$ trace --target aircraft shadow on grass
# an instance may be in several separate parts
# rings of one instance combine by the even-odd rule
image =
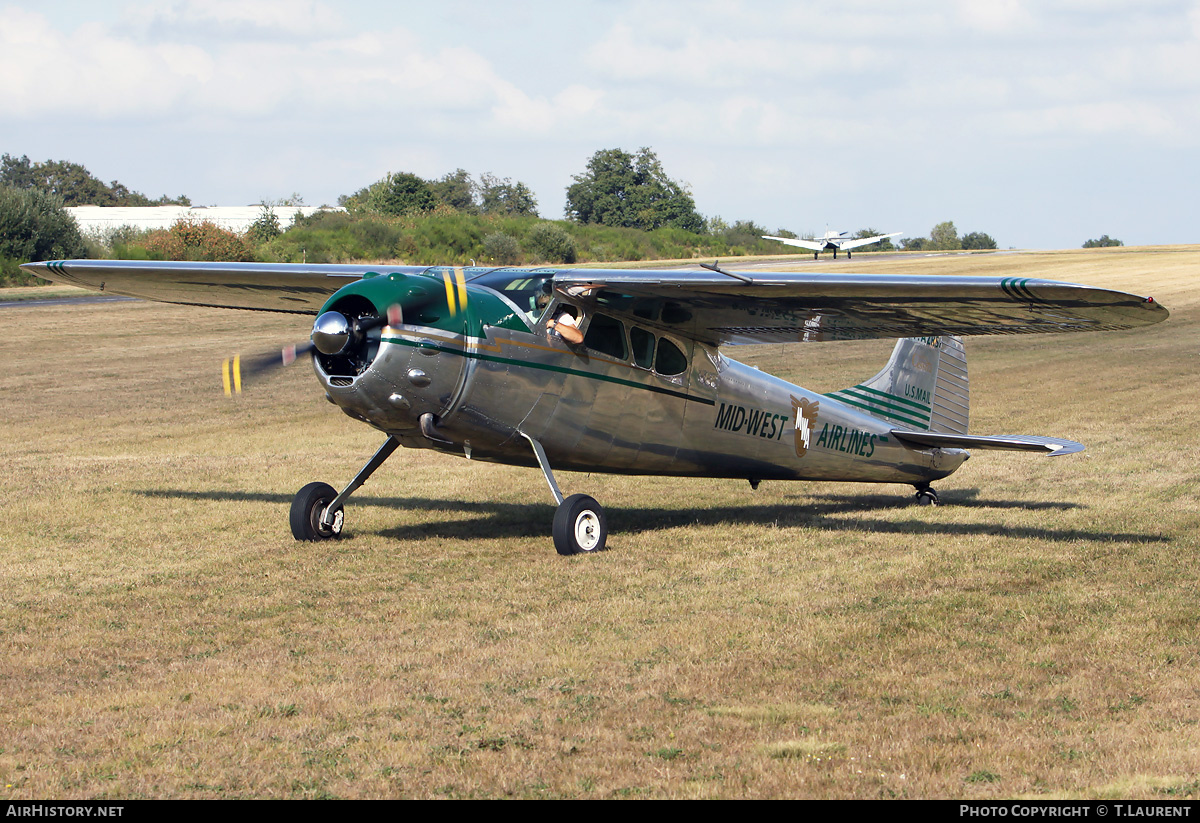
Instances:
[[[795,503],[752,504],[687,510],[655,507],[611,507],[610,527],[616,534],[634,534],[690,525],[715,526],[726,524],[813,528],[833,533],[866,532],[920,536],[965,536],[988,535],[1052,541],[1127,542],[1166,542],[1168,538],[1155,534],[1106,532],[986,523],[938,522],[926,518],[895,521],[871,517],[869,513],[918,507],[910,498],[884,494],[851,495],[806,495]],[[494,537],[545,537],[544,513],[550,504],[407,497],[379,497],[364,495],[355,497],[355,506],[381,506],[392,509],[439,512],[438,520],[386,528],[377,533],[391,539],[406,540],[436,537],[451,539],[478,540],[482,534]],[[978,500],[978,489],[962,489],[944,494],[944,503],[956,509],[975,510],[995,509],[1064,510],[1084,507],[1079,503],[1046,501]],[[136,492],[146,497],[237,502],[291,503],[290,495],[262,492],[147,489]],[[455,511],[469,516],[453,519]]]

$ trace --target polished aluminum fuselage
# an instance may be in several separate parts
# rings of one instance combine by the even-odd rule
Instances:
[[[567,343],[531,320],[528,332],[485,325],[482,338],[408,325],[386,327],[371,366],[354,378],[330,376],[317,363],[316,372],[331,401],[350,415],[396,437],[404,446],[436,449],[472,459],[537,466],[528,438],[540,442],[553,469],[655,475],[922,483],[948,476],[968,457],[960,449],[913,449],[889,434],[893,424],[730,359],[708,345],[676,336],[668,338],[688,355],[688,368],[673,377]],[[421,431],[421,415],[433,415],[437,432]]]

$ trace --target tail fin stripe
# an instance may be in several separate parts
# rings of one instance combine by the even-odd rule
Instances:
[[[876,416],[883,417],[901,423],[926,428],[929,422],[927,417],[923,419],[912,416],[912,412],[907,412],[903,410],[892,410],[888,408],[879,408],[885,404],[880,404],[876,401],[870,401],[873,405],[855,400],[841,392],[824,395],[843,403],[862,409]]]
[[[870,394],[876,395],[889,401],[912,407],[924,412],[928,412],[930,407],[921,403],[886,392],[859,384],[851,389],[842,390],[845,392],[866,392]]]
[[[849,403],[851,398],[873,408],[877,407],[912,418],[920,419],[928,417],[930,410],[916,410],[897,405],[880,399],[857,393],[851,390],[844,390],[830,395]]]
[[[902,416],[910,420],[927,420],[931,411],[915,410],[903,407],[874,398],[857,394],[852,391],[844,390],[833,395],[837,399],[864,407]]]

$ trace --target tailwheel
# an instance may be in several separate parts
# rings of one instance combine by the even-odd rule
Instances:
[[[340,505],[333,513],[329,523],[324,522],[327,508],[338,496],[337,491],[327,484],[317,482],[306,485],[299,491],[293,501],[290,512],[290,525],[294,538],[298,540],[313,541],[335,538],[341,535],[344,521],[344,511]]]
[[[936,491],[929,487],[918,487],[915,496],[917,504],[923,506],[936,505],[940,502]]]
[[[571,555],[579,553],[590,553],[603,550],[606,542],[607,530],[605,515],[602,507],[592,497],[582,494],[575,494],[565,499],[558,507],[555,514],[553,526],[553,535],[556,551],[561,555]]]

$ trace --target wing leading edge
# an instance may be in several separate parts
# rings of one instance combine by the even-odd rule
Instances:
[[[308,314],[316,314],[329,296],[344,285],[380,268],[346,265],[230,263],[209,263],[154,261],[70,260],[24,264],[22,268],[43,279],[107,293],[178,304]]]
[[[724,344],[819,341],[947,335],[982,335],[1115,330],[1149,325],[1166,319],[1169,312],[1150,298],[1094,287],[1034,278],[907,275],[784,273],[739,273],[734,277],[719,273],[579,269],[556,273],[555,288],[582,297],[591,296],[602,302],[630,304],[639,317],[655,312],[663,326],[711,344]]]
[[[554,272],[554,288],[567,294],[625,308],[667,330],[713,344],[726,344],[954,335],[1008,334],[1129,329],[1166,320],[1169,312],[1151,299],[1101,288],[1041,279],[912,275],[781,273],[746,273],[733,276],[713,272],[573,269]],[[46,279],[109,293],[177,304],[313,314],[342,286],[375,272],[421,273],[426,267],[86,260],[27,263],[21,268]]]
[[[774,240],[789,245],[814,251],[822,251],[825,247],[825,243],[795,238],[796,239],[773,236],[763,236],[763,239]]]

